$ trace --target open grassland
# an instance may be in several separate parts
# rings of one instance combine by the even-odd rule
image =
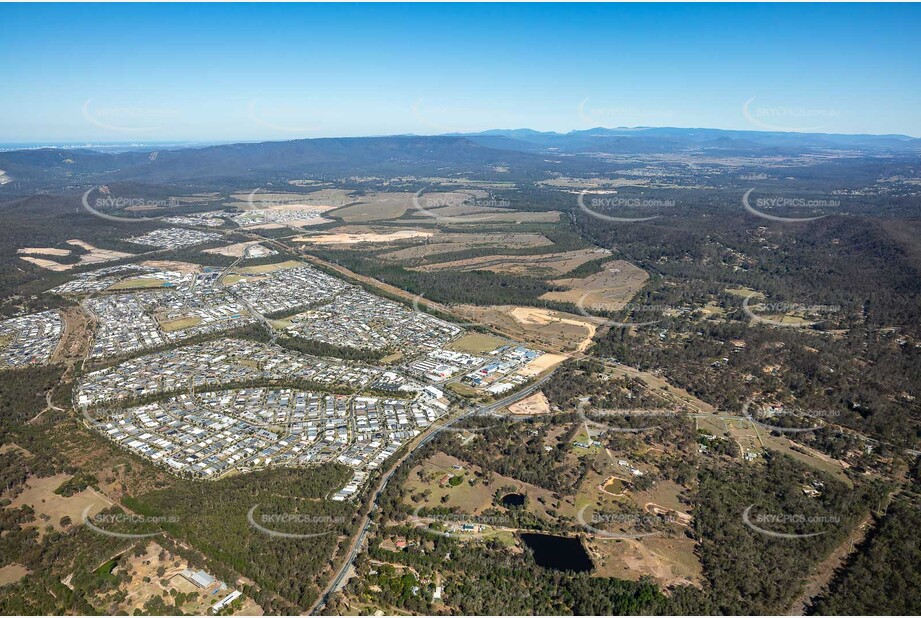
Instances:
[[[468,233],[445,233],[439,232],[426,238],[425,243],[380,254],[383,259],[398,261],[409,261],[426,258],[432,256],[464,251],[479,248],[494,248],[500,251],[504,249],[528,249],[538,247],[552,246],[553,242],[540,233],[484,233],[480,234]]]
[[[188,274],[200,272],[203,269],[201,265],[189,262],[172,260],[148,260],[141,262],[141,265],[166,271],[173,271]]]
[[[260,241],[248,241],[228,245],[220,247],[202,250],[202,252],[208,254],[222,255],[228,257],[239,257],[243,256],[249,247],[260,245]]]
[[[765,431],[760,433],[765,447],[771,450],[783,453],[811,467],[829,474],[849,486],[853,486],[853,482],[846,474],[847,464],[801,444],[794,443],[785,437],[771,435]]]
[[[542,180],[538,182],[539,185],[561,189],[580,190],[605,189],[620,187],[635,186],[649,186],[649,180],[644,178],[617,178],[613,179],[597,178],[578,178],[562,176],[555,176],[555,177]]]
[[[475,207],[471,207],[467,214],[450,214],[456,212],[463,212],[451,207],[438,208],[428,209],[426,213],[416,212],[413,217],[419,218],[423,217],[436,219],[441,218],[445,223],[460,224],[505,223],[557,223],[560,219],[560,213],[556,211],[535,212],[531,211],[520,211],[509,209],[487,209]]]
[[[349,191],[340,189],[324,189],[308,193],[280,192],[268,193],[260,191],[249,193],[236,193],[231,196],[232,201],[224,205],[243,210],[260,209],[270,209],[287,206],[294,206],[307,207],[328,210],[340,207],[355,200]]]
[[[400,230],[383,232],[371,231],[348,231],[343,227],[329,233],[319,233],[311,235],[298,236],[290,240],[294,242],[300,242],[319,245],[383,244],[414,239],[426,239],[433,236],[434,232],[421,230]]]
[[[262,265],[248,266],[236,269],[239,272],[245,274],[264,274],[276,272],[282,270],[299,267],[303,263],[295,260],[288,260],[286,261]]]
[[[167,282],[162,279],[150,277],[151,278],[140,277],[126,279],[119,281],[107,288],[107,290],[112,291],[136,289],[146,289],[163,287]]]
[[[763,294],[757,291],[750,288],[742,287],[737,288],[726,288],[725,292],[732,295],[744,298],[751,296],[763,296]]]
[[[650,536],[637,539],[606,539],[602,537],[590,538],[586,539],[586,545],[595,563],[597,576],[614,577],[627,580],[636,581],[643,577],[650,577],[663,586],[682,585],[700,586],[703,581],[703,568],[696,554],[696,544],[692,539],[679,535],[674,536]]]
[[[645,271],[625,261],[617,260],[606,263],[603,271],[583,278],[570,278],[556,279],[550,282],[567,290],[563,291],[554,291],[546,293],[539,298],[549,300],[578,304],[587,309],[603,309],[609,311],[615,311],[623,308],[645,284],[649,277]]]
[[[91,517],[112,504],[109,500],[88,488],[66,497],[55,493],[56,489],[73,477],[69,474],[61,473],[53,476],[41,478],[31,477],[26,481],[25,489],[10,504],[8,508],[15,509],[27,504],[36,512],[36,521],[25,525],[38,527],[39,535],[43,535],[45,526],[49,525],[58,531],[64,530],[59,521],[66,516],[74,523],[80,523],[85,509],[89,509],[87,516]]]
[[[482,333],[470,332],[447,345],[447,349],[474,354],[481,354],[491,352],[507,342],[503,339]]]
[[[464,271],[485,271],[523,276],[540,277],[551,277],[565,274],[586,263],[603,257],[608,254],[597,249],[582,249],[560,253],[522,256],[503,255],[487,256],[430,264],[411,269],[426,272],[447,270]]]
[[[466,178],[428,177],[419,179],[428,184],[444,186],[463,186],[476,187],[482,189],[513,189],[517,186],[515,182],[508,181],[486,180],[481,180]]]
[[[364,223],[376,221],[385,221],[400,218],[410,210],[415,210],[414,199],[415,194],[410,192],[393,192],[391,193],[375,193],[355,198],[358,203],[348,205],[328,213],[332,217],[348,223]],[[470,194],[459,192],[425,194],[424,198],[430,203],[441,204],[461,203],[471,198]]]
[[[437,452],[411,470],[406,480],[407,498],[406,505],[414,507],[435,507],[444,506],[456,508],[462,514],[478,515],[492,508],[500,508],[493,503],[497,492],[501,487],[515,488],[514,492],[526,495],[526,509],[539,517],[550,520],[547,508],[554,503],[553,492],[513,478],[493,473],[490,482],[486,480],[480,467],[441,452]],[[453,476],[460,476],[463,480],[453,487],[448,479]],[[475,435],[469,447],[475,448],[475,441],[483,439],[481,435]],[[412,500],[414,493],[417,497],[429,491],[418,503]],[[462,434],[458,433],[454,439],[462,440]],[[447,502],[441,502],[444,496],[448,497]]]
[[[23,248],[17,249],[17,253],[29,255],[40,255],[63,256],[70,255],[71,250],[67,249],[33,247],[32,247]]]
[[[470,305],[460,305],[453,308],[460,315],[467,316],[473,321],[486,324],[495,328],[502,333],[512,338],[550,351],[564,353],[585,350],[595,333],[599,319],[563,312],[531,307],[501,306],[482,307]]]
[[[202,319],[196,316],[183,318],[164,321],[160,322],[160,327],[166,332],[171,332],[193,327],[201,323]]]
[[[93,319],[81,306],[77,305],[62,310],[61,314],[64,325],[62,337],[52,357],[52,362],[80,359],[84,358],[93,336]]]

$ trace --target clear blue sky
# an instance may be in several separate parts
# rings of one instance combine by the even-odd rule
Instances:
[[[0,5],[0,142],[208,140],[219,141],[413,133],[425,134],[518,127],[563,131],[600,126],[662,126],[805,130],[850,133],[902,133],[921,137],[921,5],[353,5],[218,5]]]

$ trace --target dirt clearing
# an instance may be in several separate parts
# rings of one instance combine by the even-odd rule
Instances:
[[[601,320],[564,312],[531,307],[503,306],[494,306],[484,307],[469,305],[459,305],[451,309],[471,320],[489,325],[513,339],[532,344],[546,351],[565,353],[585,350],[591,341]]]
[[[18,249],[16,253],[31,255],[37,254],[40,255],[65,256],[70,255],[71,251],[66,249],[46,248],[34,248],[28,247]]]
[[[512,404],[508,406],[509,412],[514,415],[522,415],[527,416],[545,414],[550,414],[550,403],[542,391],[538,391],[528,397]]]
[[[17,582],[30,573],[29,569],[21,565],[13,563],[2,567],[0,567],[0,587]]]
[[[412,269],[425,272],[446,270],[469,271],[477,270],[516,275],[538,277],[549,277],[563,275],[588,262],[602,258],[610,254],[606,250],[596,249],[584,249],[567,252],[525,256],[517,256],[505,255],[487,256],[430,264]]]
[[[84,510],[88,508],[90,518],[112,504],[109,500],[88,488],[67,497],[54,493],[63,483],[71,479],[72,475],[62,473],[49,477],[42,478],[30,477],[26,482],[24,490],[12,501],[8,508],[14,509],[24,505],[30,506],[36,512],[36,521],[25,525],[37,527],[41,536],[46,525],[50,525],[57,531],[63,530],[59,520],[67,515],[75,525],[81,523]]]
[[[261,251],[255,249],[250,251],[250,257],[262,257],[265,255],[271,255],[270,250],[263,247],[259,241],[251,241],[247,242],[236,243],[222,247],[202,250],[203,253],[220,255],[228,257],[242,257],[250,247],[260,247]]]
[[[625,261],[618,260],[607,263],[604,271],[582,278],[554,279],[551,283],[568,289],[564,291],[556,291],[543,294],[540,298],[548,300],[577,304],[581,302],[585,309],[603,309],[609,311],[622,310],[650,278],[645,271]]]
[[[463,251],[474,248],[517,249],[550,246],[554,243],[541,233],[490,233],[480,234],[458,233],[438,233],[426,239],[425,243],[379,255],[384,259],[400,261],[414,260],[436,255]]]
[[[302,242],[320,245],[342,244],[346,245],[364,243],[385,243],[416,238],[425,238],[433,236],[433,232],[417,230],[400,230],[387,233],[368,232],[364,233],[329,233],[306,236],[299,236],[292,239],[293,242]]]

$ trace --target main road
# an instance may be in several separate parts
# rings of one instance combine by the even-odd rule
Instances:
[[[332,593],[339,587],[351,568],[363,545],[372,525],[371,516],[373,511],[378,508],[378,500],[398,468],[418,450],[435,438],[439,433],[448,429],[454,424],[473,416],[493,414],[500,409],[529,396],[541,387],[554,373],[554,369],[526,387],[514,393],[487,405],[478,406],[443,422],[432,426],[424,436],[413,445],[409,449],[381,478],[375,490],[364,517],[358,534],[352,544],[347,558],[308,613],[312,615],[324,607]]]

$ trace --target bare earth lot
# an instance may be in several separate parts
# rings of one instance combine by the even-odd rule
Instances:
[[[580,315],[532,307],[500,306],[481,307],[470,305],[460,305],[453,308],[460,315],[467,316],[474,321],[485,323],[496,328],[513,339],[532,344],[546,350],[563,353],[581,351],[587,348],[601,320]]]
[[[343,229],[332,233],[324,233],[306,236],[300,236],[290,239],[294,242],[302,242],[320,245],[347,245],[365,243],[385,243],[416,238],[427,238],[433,235],[432,231],[412,230],[400,230],[389,232],[376,232],[372,231],[362,232],[348,232]]]
[[[98,248],[78,239],[71,239],[66,242],[71,245],[84,249],[87,253],[81,255],[78,263],[62,263],[47,258],[33,257],[34,254],[42,255],[61,256],[69,256],[72,250],[48,248],[26,248],[17,250],[22,254],[28,254],[20,258],[24,260],[43,268],[56,272],[66,271],[78,266],[100,263],[134,256],[132,254]]]
[[[13,563],[2,567],[0,567],[0,587],[17,582],[30,572],[27,568],[21,565]]]
[[[508,409],[511,414],[528,416],[542,414],[548,414],[550,411],[550,404],[546,397],[542,391],[538,391],[528,397],[508,406]]]

